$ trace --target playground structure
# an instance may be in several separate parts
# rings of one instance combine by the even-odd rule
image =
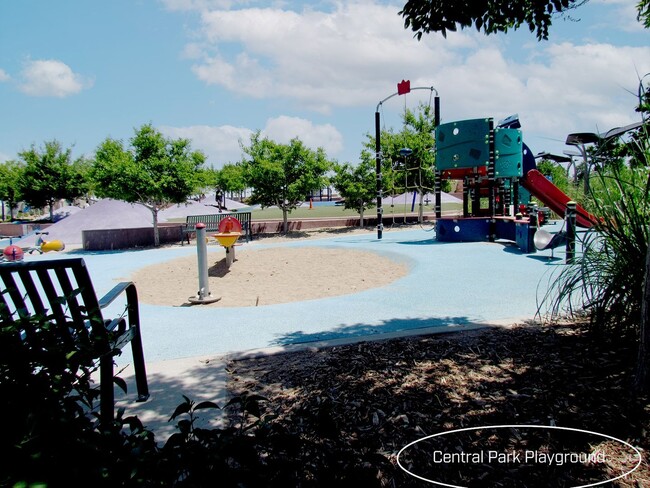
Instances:
[[[207,304],[214,303],[222,298],[213,296],[209,288],[207,249],[206,223],[196,223],[196,230],[197,256],[198,266],[199,288],[196,296],[188,297],[189,304]],[[238,239],[242,234],[242,225],[236,218],[228,216],[219,222],[218,233],[213,235],[219,244],[224,247],[226,254],[226,268],[229,269],[235,258],[235,245]]]
[[[230,268],[235,259],[235,246],[237,241],[242,234],[242,225],[238,219],[229,216],[223,219],[219,224],[218,228],[219,232],[213,236],[222,247],[224,247],[226,254],[226,267]]]
[[[440,98],[437,91],[433,86],[425,87],[411,87],[409,80],[402,80],[397,86],[397,91],[379,102],[376,108],[375,115],[375,130],[376,186],[377,227],[377,238],[382,239],[384,227],[383,220],[384,209],[383,204],[384,189],[383,185],[382,168],[382,163],[386,155],[383,154],[381,148],[381,115],[380,110],[384,103],[396,96],[406,95],[412,91],[419,90],[428,90],[430,94],[429,104],[433,100],[434,108],[434,126],[439,126],[440,122]],[[407,157],[411,150],[407,148],[403,148],[400,152],[402,157]],[[437,193],[436,204],[436,210],[441,209],[441,200]],[[422,221],[421,206],[419,220]],[[435,97],[432,96],[435,92]]]
[[[565,244],[567,248],[567,260],[571,259],[575,243],[575,225],[589,229],[596,219],[573,201],[537,170],[534,156],[523,141],[518,116],[514,115],[499,122],[496,126],[492,118],[472,119],[440,124],[440,97],[434,87],[411,87],[409,80],[402,80],[397,86],[397,92],[380,101],[375,112],[377,204],[377,238],[381,240],[384,227],[382,200],[384,193],[381,163],[388,157],[381,152],[381,118],[380,109],[385,102],[394,97],[408,94],[413,90],[429,90],[434,102],[435,148],[436,155],[434,190],[435,199],[436,237],[438,241],[457,242],[495,241],[499,239],[514,241],[523,253],[533,253],[537,250],[552,249]],[[463,189],[463,217],[442,217],[442,183],[446,180],[461,180]],[[548,209],[565,218],[566,229],[555,236],[538,228],[547,220]],[[538,209],[531,201],[534,196],[548,208]],[[411,149],[403,148],[399,153],[404,159],[410,155]]]
[[[574,244],[575,228],[569,228],[574,224],[583,227],[591,227],[595,218],[579,206],[536,169],[535,158],[523,141],[518,117],[514,115],[500,122],[496,127],[492,118],[463,120],[439,125],[436,129],[436,202],[440,199],[440,183],[446,179],[461,180],[463,184],[463,218],[444,218],[436,207],[436,237],[438,241],[449,242],[493,241],[500,239],[514,241],[524,254],[566,245],[568,258],[573,257],[569,250]],[[530,203],[531,196],[535,197],[554,212],[563,217],[568,215],[566,231],[556,236],[538,230],[539,223],[544,220],[542,212]]]

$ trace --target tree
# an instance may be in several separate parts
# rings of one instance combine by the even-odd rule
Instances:
[[[14,219],[14,209],[19,201],[21,200],[20,189],[20,182],[24,168],[24,166],[15,161],[6,161],[0,165],[0,200],[9,207],[10,219],[12,222]],[[3,205],[3,213],[2,218],[5,218]]]
[[[362,151],[360,164],[353,166],[348,163],[334,165],[335,174],[332,180],[333,185],[344,200],[344,207],[347,209],[354,209],[360,214],[360,227],[364,227],[364,211],[369,208],[375,205],[376,189],[376,180],[374,155],[367,151]]]
[[[325,173],[332,167],[333,163],[327,159],[324,150],[320,148],[314,151],[308,148],[297,138],[292,139],[289,144],[280,144],[263,137],[257,132],[251,136],[250,147],[241,146],[243,151],[249,159],[242,162],[245,183],[248,187],[252,188],[251,203],[266,207],[275,205],[283,211],[283,232],[288,233],[288,215],[302,201],[309,192],[323,187],[326,183]]]
[[[411,28],[418,39],[431,32],[439,32],[446,36],[447,31],[456,31],[458,27],[463,28],[474,26],[477,30],[489,34],[500,32],[506,32],[511,29],[516,30],[525,24],[537,36],[538,40],[546,40],[554,16],[558,14],[585,4],[589,0],[523,0],[519,1],[505,0],[485,0],[481,1],[471,0],[454,1],[446,0],[408,0],[399,14],[404,18],[405,28]]]
[[[640,0],[637,6],[638,15],[637,18],[644,26],[646,29],[650,29],[650,0]]]
[[[565,169],[558,164],[550,160],[541,160],[537,165],[537,168],[541,173],[552,181],[554,185],[567,194],[570,190],[569,181]]]
[[[135,130],[135,134],[130,140],[130,147],[125,148],[122,142],[109,138],[102,142],[96,151],[92,172],[93,178],[97,185],[96,190],[98,196],[112,198],[142,205],[151,211],[154,230],[154,245],[159,247],[158,212],[171,204],[183,203],[191,196],[198,186],[197,175],[206,158],[200,151],[192,151],[190,141],[186,139],[171,140],[166,138],[148,123]]]
[[[477,30],[489,34],[500,32],[507,32],[511,29],[516,30],[525,24],[540,40],[546,40],[554,17],[585,4],[590,0],[523,0],[519,1],[505,0],[464,0],[460,1],[442,0],[408,0],[399,14],[404,18],[405,28],[410,28],[418,39],[431,32],[439,32],[446,36],[447,31],[456,31],[458,27],[463,28],[474,26]],[[646,28],[650,28],[650,0],[639,0],[637,7],[637,18]]]
[[[201,197],[206,193],[214,189],[217,183],[218,171],[212,167],[202,167],[198,168],[195,174],[196,186],[195,190],[199,193]]]
[[[244,174],[242,164],[226,164],[217,172],[216,179],[216,187],[224,192],[237,193],[241,195],[246,188],[246,184],[244,180]]]
[[[82,170],[83,163],[80,159],[73,163],[71,156],[71,149],[63,149],[59,142],[54,140],[45,143],[43,147],[39,150],[32,145],[30,149],[19,153],[19,157],[25,164],[19,184],[19,188],[22,198],[33,207],[49,207],[50,219],[53,220],[53,207],[57,201],[63,199],[72,200],[86,193],[88,186]]]

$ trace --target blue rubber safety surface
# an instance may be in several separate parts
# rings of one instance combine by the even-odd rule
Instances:
[[[409,265],[408,275],[388,285],[344,296],[265,306],[232,308],[184,307],[141,305],[140,309],[145,355],[147,362],[244,351],[252,349],[395,332],[423,328],[533,319],[538,311],[538,299],[543,296],[552,278],[563,267],[564,249],[555,249],[555,259],[550,259],[551,251],[523,255],[513,243],[438,243],[432,231],[419,228],[415,230],[385,231],[380,241],[375,234],[353,234],[341,237],[266,244],[262,241],[252,241],[238,250],[238,259],[245,259],[247,249],[283,246],[314,246],[371,251]],[[71,251],[65,255],[84,257],[98,294],[106,293],[116,282],[126,280],[139,268],[196,253],[195,246],[112,252]],[[28,255],[27,259],[56,259],[57,255],[52,253],[41,256]],[[215,246],[208,253],[223,251]]]

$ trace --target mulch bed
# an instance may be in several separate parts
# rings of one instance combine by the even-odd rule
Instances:
[[[231,422],[251,422],[259,414],[261,420],[249,435],[254,436],[260,458],[258,472],[267,486],[435,486],[405,472],[397,463],[398,453],[406,445],[425,436],[461,428],[502,425],[534,425],[559,426],[598,432],[627,441],[645,453],[649,446],[650,405],[647,398],[635,398],[630,392],[636,353],[633,345],[595,338],[582,323],[543,325],[536,324],[372,342],[234,361],[229,365],[231,377],[229,385],[232,395],[260,395],[267,400],[253,403],[262,408],[244,421],[241,410],[230,410]],[[630,449],[614,441],[552,432],[544,437],[541,430],[503,429],[436,438],[437,445],[421,443],[400,456],[400,463],[418,476],[451,486],[512,487],[568,487],[612,479],[635,465]],[[552,465],[537,463],[443,463],[433,460],[432,451],[457,452],[562,452],[582,449],[606,453],[605,463]],[[638,470],[608,486],[629,487],[650,486],[650,469],[645,459]]]

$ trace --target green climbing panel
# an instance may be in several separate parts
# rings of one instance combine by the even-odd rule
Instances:
[[[502,129],[498,128],[494,130],[495,152],[495,178],[500,178],[521,177],[523,173],[522,170],[522,134],[520,129]]]
[[[490,156],[489,147],[489,137],[493,119],[486,118],[484,119],[473,119],[442,124],[436,128],[436,164],[438,170],[446,170],[460,168],[470,168],[488,165]]]

